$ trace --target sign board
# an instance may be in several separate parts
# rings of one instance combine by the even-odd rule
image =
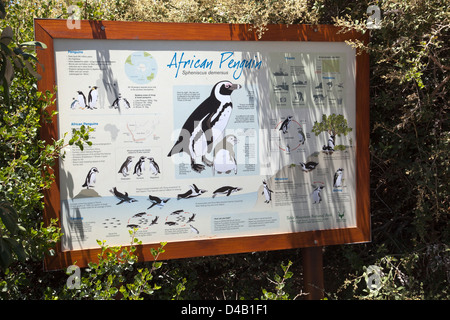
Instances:
[[[35,20],[36,40],[46,43],[49,49],[39,51],[38,58],[45,69],[39,88],[45,90],[57,86],[57,121],[41,129],[46,139],[58,139],[82,126],[91,127],[92,146],[80,150],[75,146],[65,147],[66,157],[59,161],[55,170],[57,181],[45,195],[46,219],[58,218],[64,235],[56,256],[47,260],[47,269],[60,268],[76,262],[82,267],[99,253],[98,239],[111,246],[130,245],[129,230],[137,229],[136,237],[143,242],[141,259],[152,259],[148,247],[156,247],[161,242],[168,242],[163,259],[362,242],[370,241],[369,190],[369,132],[368,55],[357,52],[344,42],[350,39],[368,40],[358,33],[339,34],[333,26],[293,26],[271,25],[260,40],[248,25],[138,23],[130,22],[80,21],[79,29],[69,29],[64,20]]]

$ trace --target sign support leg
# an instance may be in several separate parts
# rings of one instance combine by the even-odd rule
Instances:
[[[303,292],[307,293],[306,298],[308,300],[319,300],[324,298],[324,291],[323,268],[323,260],[322,251],[323,247],[319,246],[320,247],[310,247],[302,249],[303,263],[304,288]]]

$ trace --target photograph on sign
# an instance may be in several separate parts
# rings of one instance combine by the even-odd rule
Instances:
[[[357,191],[356,154],[355,50],[343,42],[201,41],[54,39],[55,74],[57,87],[58,127],[59,138],[83,126],[91,128],[90,139],[94,144],[81,150],[75,145],[65,147],[65,158],[59,162],[60,218],[63,235],[61,251],[98,248],[97,240],[104,240],[110,245],[124,245],[129,243],[129,230],[137,229],[136,236],[143,244],[228,238],[357,227],[356,198]]]

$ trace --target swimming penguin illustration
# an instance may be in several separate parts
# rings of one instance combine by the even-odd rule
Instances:
[[[323,186],[317,186],[319,187],[315,187],[314,191],[312,192],[312,196],[313,202],[314,204],[319,203],[320,203],[322,199],[321,198],[321,190],[325,187]]]
[[[302,146],[306,141],[306,137],[305,133],[304,133],[302,128],[300,127],[298,130],[299,140],[299,142]]]
[[[235,135],[228,135],[222,139],[222,141],[217,144],[214,149],[213,170],[213,174],[216,172],[220,174],[224,173],[228,174],[233,171],[237,175],[237,164],[234,147],[237,143],[237,139]]]
[[[194,184],[190,186],[190,190],[182,194],[178,194],[177,199],[187,199],[199,196],[204,193],[208,190],[200,189]]]
[[[288,130],[289,125],[292,119],[292,116],[288,116],[283,122],[281,125],[279,130],[282,131],[283,134],[286,134]]]
[[[322,150],[329,153],[334,152],[335,142],[335,136],[331,134],[328,140],[328,144],[323,146]]]
[[[213,194],[212,198],[215,198],[216,195],[221,194],[225,194],[226,196],[230,196],[231,193],[240,191],[243,189],[239,187],[225,186],[223,186],[214,191]]]
[[[123,108],[127,109],[131,108],[130,104],[126,98],[122,97],[122,95],[123,94],[119,93],[117,98],[113,103],[111,107],[119,110],[119,113]]]
[[[269,188],[265,180],[263,180],[263,190],[262,194],[264,195],[265,199],[265,203],[270,203],[271,201],[271,193],[273,193],[274,192],[270,189]]]
[[[90,109],[94,109],[98,108],[96,106],[98,98],[98,95],[97,86],[93,86],[90,90],[88,96],[88,102],[87,107]]]
[[[194,220],[196,215],[194,212],[191,217],[190,216],[187,222],[188,223],[196,221]]]
[[[89,171],[85,179],[85,181],[82,187],[86,187],[88,189],[91,187],[93,187],[96,181],[96,174],[100,172],[98,170],[96,167],[92,167]]]
[[[190,227],[191,232],[194,233],[199,234],[199,230],[193,226],[191,225],[189,225]]]
[[[333,185],[333,187],[337,188],[342,186],[342,180],[343,170],[344,169],[340,168],[335,172],[334,176]]]
[[[132,202],[136,202],[138,201],[134,199],[129,197],[127,192],[124,193],[124,194],[118,191],[116,187],[115,187],[109,191],[117,198],[121,201],[115,205],[123,204],[121,203],[126,202],[130,203]]]
[[[300,162],[301,168],[303,171],[308,172],[314,169],[315,169],[318,164],[317,162],[310,161],[305,163],[304,162]]]
[[[156,224],[157,224],[158,218],[160,217],[156,216],[155,219],[152,220],[150,224],[150,226]]]
[[[156,206],[160,207],[160,209],[171,199],[169,198],[165,199],[161,199],[161,198],[155,196],[149,195],[149,199],[152,203],[152,205],[151,206],[147,208],[147,210],[150,209],[154,206]]]
[[[83,109],[86,107],[86,98],[82,91],[77,91],[78,95],[77,94],[77,99],[79,107]]]
[[[125,161],[121,166],[118,172],[119,173],[120,173],[125,177],[127,176],[130,169],[130,166],[132,162],[133,157],[132,156],[128,156]]]
[[[205,165],[212,166],[212,162],[206,158],[206,154],[210,153],[215,142],[221,138],[230,118],[233,107],[231,99],[231,94],[236,90],[242,87],[241,85],[232,83],[228,81],[220,81],[212,89],[209,97],[204,100],[191,114],[183,125],[178,139],[169,153],[168,157],[178,153],[185,152],[190,156],[191,162],[191,168],[196,172],[200,173],[205,169]],[[196,157],[200,157],[204,165],[196,162]]]
[[[153,174],[156,175],[160,173],[159,165],[156,163],[153,157],[151,157],[149,158],[150,164],[150,169]]]
[[[136,174],[137,176],[141,176],[143,173],[145,165],[145,161],[146,157],[145,156],[141,156],[137,162],[134,168],[134,170],[133,174]]]

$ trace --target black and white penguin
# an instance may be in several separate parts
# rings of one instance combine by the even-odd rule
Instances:
[[[205,165],[209,166],[212,166],[212,162],[206,158],[206,154],[211,152],[214,142],[224,135],[223,133],[228,123],[233,107],[231,99],[231,94],[236,90],[242,87],[241,85],[232,83],[228,81],[220,81],[212,89],[209,97],[204,100],[191,114],[183,125],[178,139],[171,150],[168,154],[169,157],[177,153],[185,152],[190,156],[192,169],[199,173],[205,169]],[[201,157],[202,162],[206,165],[196,163],[196,157]]]
[[[305,133],[304,133],[302,128],[300,127],[298,130],[299,140],[299,142],[302,146],[306,141],[306,137]]]
[[[216,195],[221,194],[225,194],[226,196],[230,196],[231,193],[240,191],[243,189],[239,187],[225,186],[223,186],[214,191],[213,194],[212,198],[215,198]]]
[[[156,224],[157,224],[158,218],[160,217],[156,216],[155,219],[152,220],[150,224],[150,226]]]
[[[270,203],[271,201],[271,193],[273,193],[273,192],[268,186],[265,180],[263,180],[263,190],[262,194],[264,195],[265,199],[265,203]]]
[[[78,95],[77,94],[77,99],[79,107],[83,109],[86,107],[86,98],[82,91],[77,91]]]
[[[122,95],[123,94],[119,93],[117,99],[113,102],[112,107],[119,110],[120,111],[125,108],[125,109],[129,109],[131,107],[130,104],[126,98],[122,97]]]
[[[286,134],[288,130],[289,125],[292,119],[292,116],[288,116],[282,123],[279,130],[282,131],[283,134]]]
[[[125,178],[128,174],[128,172],[129,172],[133,157],[132,156],[128,156],[127,158],[121,166],[118,172],[119,173],[121,173]]]
[[[92,167],[89,171],[85,179],[85,181],[82,187],[86,187],[88,189],[91,187],[93,187],[96,181],[96,174],[100,172],[98,170],[96,167]]]
[[[208,190],[200,189],[194,184],[190,186],[190,190],[182,194],[178,194],[177,197],[178,201],[180,199],[187,199],[199,196],[204,193]]]
[[[156,175],[160,173],[160,169],[158,164],[156,162],[153,157],[150,157],[149,159],[150,165],[150,169],[153,175]]]
[[[324,145],[322,149],[324,151],[329,153],[334,152],[335,142],[335,137],[334,135],[330,135],[327,145]]]
[[[145,161],[146,157],[145,156],[141,156],[137,162],[134,168],[134,170],[133,174],[137,174],[135,175],[140,176],[142,175],[145,168]]]
[[[213,163],[213,175],[216,172],[220,174],[224,173],[228,174],[233,171],[237,175],[237,164],[235,152],[234,148],[237,142],[237,139],[235,135],[228,135],[223,138],[221,142],[220,142],[215,146],[213,154],[214,154]]]
[[[97,86],[93,86],[90,90],[88,96],[88,103],[87,105],[89,109],[96,109],[97,99],[98,101],[98,95]]]
[[[138,201],[133,198],[131,198],[129,197],[127,192],[123,193],[119,192],[115,186],[114,188],[109,191],[117,198],[121,201],[115,205],[117,205],[122,204],[123,202],[127,202],[129,203]]]
[[[196,221],[194,220],[196,215],[194,212],[191,217],[190,216],[187,222],[188,223]]]
[[[308,172],[314,169],[315,169],[318,164],[317,162],[310,161],[305,163],[304,162],[300,162],[301,169],[306,172]]]
[[[312,196],[313,202],[314,204],[319,203],[320,203],[322,199],[321,198],[321,190],[325,187],[323,186],[317,186],[319,187],[315,187],[314,191],[312,192]]]
[[[160,209],[171,199],[169,198],[165,199],[161,199],[161,198],[155,196],[149,195],[149,199],[152,204],[151,206],[147,208],[147,210],[153,208],[151,207],[156,206],[160,207]]]
[[[343,170],[344,169],[340,168],[335,172],[334,176],[333,185],[333,187],[338,188],[342,186],[342,180]]]

